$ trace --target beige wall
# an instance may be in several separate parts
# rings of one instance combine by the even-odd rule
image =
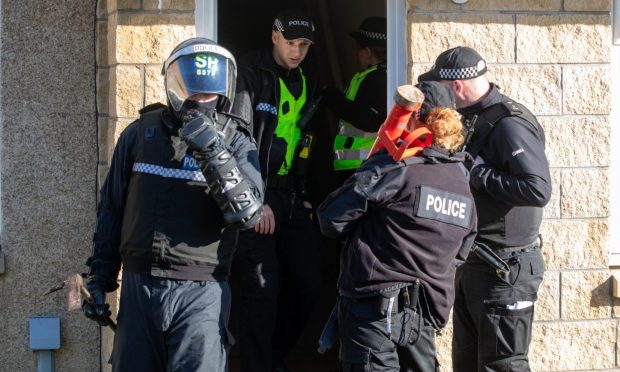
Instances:
[[[99,157],[100,181],[105,177],[116,139],[125,127],[138,116],[138,110],[149,103],[166,102],[164,92],[161,70],[162,63],[179,42],[195,35],[194,16],[194,0],[99,0],[100,6],[97,15],[97,73],[99,113],[98,118],[100,150]]]
[[[496,1],[472,0],[460,7],[449,0],[409,0],[410,71],[412,79],[428,68],[440,51],[459,45],[468,45],[478,50],[490,64],[490,78],[499,84],[506,94],[525,104],[538,116],[547,134],[547,154],[551,167],[554,190],[552,200],[546,208],[543,232],[545,244],[543,249],[548,269],[539,294],[535,317],[536,321],[531,349],[532,368],[537,371],[558,370],[595,370],[617,368],[617,321],[611,295],[606,243],[609,209],[608,193],[610,156],[610,50],[611,36],[609,11],[610,1],[551,0],[541,1],[526,0]],[[451,332],[449,328],[441,339],[441,360],[445,366],[450,366],[449,347]]]
[[[78,311],[67,312],[66,293],[60,292],[44,297],[43,292],[73,273],[84,271],[84,260],[90,250],[95,214],[96,163],[95,76],[94,27],[95,1],[73,0],[58,1],[45,0],[2,1],[0,12],[0,124],[1,142],[0,146],[2,197],[2,249],[6,255],[6,273],[0,276],[0,371],[35,371],[36,356],[29,348],[28,319],[33,316],[59,316],[61,321],[61,349],[55,353],[57,370],[72,371],[94,370],[99,368],[99,330]]]

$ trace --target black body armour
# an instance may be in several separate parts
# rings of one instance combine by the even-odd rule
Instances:
[[[154,276],[186,280],[223,280],[228,274],[233,252],[218,248],[222,233],[237,234],[235,229],[226,229],[221,212],[213,198],[206,193],[207,185],[196,161],[187,153],[181,161],[174,160],[172,141],[162,120],[162,109],[141,114],[138,125],[137,148],[124,211],[120,249],[125,269],[134,272],[148,273]]]
[[[478,213],[478,235],[476,240],[495,248],[525,245],[534,242],[538,235],[543,213],[543,208],[537,206],[523,205],[516,205],[511,202],[496,199],[490,195],[483,189],[472,189]],[[475,123],[475,131],[465,150],[474,158],[479,155],[487,161],[492,163],[504,172],[509,172],[502,168],[502,163],[506,160],[501,153],[500,143],[502,139],[493,134],[498,125],[507,126],[529,126],[528,130],[533,132],[542,144],[540,151],[544,151],[545,136],[542,128],[533,114],[523,105],[501,95],[501,101],[486,108],[479,113]],[[532,167],[539,168],[540,174],[544,174],[543,169],[547,164],[532,165]]]

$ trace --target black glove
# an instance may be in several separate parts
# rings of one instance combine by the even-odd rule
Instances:
[[[215,123],[212,118],[205,116],[199,116],[184,124],[179,131],[180,138],[186,142],[190,149],[203,152],[220,150],[223,146],[221,138],[217,131]]]
[[[106,303],[106,292],[105,290],[107,281],[97,276],[90,276],[85,286],[92,298],[92,304],[85,299],[82,304],[82,309],[85,315],[90,319],[98,322],[101,326],[105,326],[109,325],[109,319],[111,312],[109,309],[109,304]]]

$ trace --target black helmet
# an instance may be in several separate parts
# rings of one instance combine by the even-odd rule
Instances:
[[[181,119],[185,111],[198,108],[198,104],[190,98],[195,95],[200,94],[215,94],[220,95],[212,108],[221,111],[229,111],[234,100],[236,77],[236,63],[232,54],[226,49],[209,39],[200,37],[195,37],[178,44],[164,63],[162,73],[165,77],[164,82],[169,107],[174,116]]]

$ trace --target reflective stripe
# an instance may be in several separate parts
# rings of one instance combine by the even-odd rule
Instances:
[[[174,168],[166,168],[162,166],[153,164],[143,163],[134,163],[132,170],[137,173],[142,173],[160,176],[166,178],[170,178],[188,180],[206,182],[205,178],[201,171],[197,170],[186,170]]]
[[[280,101],[278,111],[278,123],[274,135],[284,139],[287,144],[285,160],[278,172],[279,175],[287,175],[292,165],[296,147],[301,135],[300,130],[296,124],[301,118],[301,111],[306,101],[306,80],[300,67],[300,74],[302,78],[302,92],[298,99],[291,94],[283,80],[279,77],[280,89]],[[285,114],[283,111],[283,105],[288,102],[289,109]]]
[[[352,125],[351,125],[347,123],[345,124],[340,124],[339,127],[339,135],[358,137],[371,138],[375,138],[377,133],[373,132],[367,132],[356,128]]]
[[[370,152],[370,149],[365,149],[361,150],[339,150],[335,151],[335,160],[358,160],[362,161],[362,160],[367,158]]]
[[[376,133],[368,132],[358,129],[344,120],[339,120],[339,135],[335,137],[333,149],[335,153],[334,170],[339,170],[356,169],[367,156],[375,141],[376,137]],[[345,93],[345,97],[353,102],[361,84],[368,74],[378,69],[377,64],[361,72],[356,73],[352,79]],[[363,151],[351,151],[353,150],[365,150]]]
[[[352,150],[369,149],[373,146],[376,139],[376,136],[365,138],[346,136],[337,135],[334,140],[334,151],[345,150]],[[359,159],[365,159],[364,157]]]

